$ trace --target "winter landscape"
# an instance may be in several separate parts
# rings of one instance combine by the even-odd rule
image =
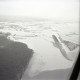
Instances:
[[[71,69],[73,66],[78,55],[79,49],[79,37],[78,22],[55,22],[51,20],[45,20],[29,19],[27,18],[24,22],[22,21],[18,21],[18,19],[15,20],[15,22],[13,18],[9,19],[11,20],[6,21],[9,17],[8,18],[0,20],[0,35],[2,35],[2,34],[6,36],[8,40],[10,40],[16,42],[20,42],[26,44],[27,47],[28,45],[28,48],[33,50],[33,55],[30,61],[29,62],[28,67],[26,69],[22,78],[22,80],[26,80],[27,79],[32,80],[36,80],[37,77],[37,80],[43,80],[48,79],[48,80],[52,79],[57,80],[63,80],[71,73]],[[5,44],[4,45],[0,45],[0,46],[0,48],[4,48]],[[66,74],[65,72],[66,70]],[[64,78],[63,76],[64,74]],[[0,43],[1,44],[2,42]]]
[[[79,27],[79,19],[78,21],[79,13],[78,15],[79,12],[78,7],[79,9],[79,4],[78,0],[39,0],[41,1],[33,0],[11,0],[1,0],[0,3],[0,80],[69,80],[71,74],[75,64],[77,58],[79,53],[80,43],[79,38],[80,40]]]

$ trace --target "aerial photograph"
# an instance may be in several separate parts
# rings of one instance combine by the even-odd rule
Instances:
[[[79,54],[80,43],[79,38],[80,40],[79,27],[79,0],[0,0],[0,80],[69,80],[70,77],[76,61]]]

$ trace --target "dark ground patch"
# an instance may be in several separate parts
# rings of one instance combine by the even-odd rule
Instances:
[[[28,46],[22,43],[18,42],[13,42],[15,41],[8,40],[4,34],[2,34],[4,35],[0,34],[0,80],[20,80],[20,78],[21,78],[23,73],[27,67],[28,64],[30,59],[31,59],[31,58],[33,54],[33,50],[28,48]]]

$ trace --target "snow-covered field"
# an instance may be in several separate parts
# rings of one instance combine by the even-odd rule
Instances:
[[[79,50],[79,46],[75,49],[70,51],[71,50],[67,50],[67,47],[63,45],[61,41],[60,42],[59,35],[63,40],[68,41],[74,44],[79,45],[79,24],[77,21],[61,21],[45,20],[40,20],[28,19],[30,20],[26,19],[28,20],[23,22],[19,21],[1,21],[0,19],[0,33],[2,32],[6,33],[10,33],[9,37],[7,38],[12,40],[21,42],[27,44],[29,48],[33,49],[35,54],[34,55],[33,59],[31,61],[29,66],[31,66],[30,73],[31,76],[37,75],[39,72],[47,70],[51,70],[62,69],[71,68],[76,59],[76,57],[78,54]],[[53,45],[53,43],[56,41],[52,38],[52,34],[53,36],[54,34],[59,41],[64,47],[65,51],[66,51],[66,55],[71,59],[72,59],[72,61],[68,60],[64,57],[65,54],[62,54],[62,53],[59,48]],[[26,70],[25,73],[26,75]]]

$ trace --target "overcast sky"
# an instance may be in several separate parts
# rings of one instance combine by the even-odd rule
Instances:
[[[22,16],[35,17],[48,18],[52,18],[54,19],[56,18],[63,19],[61,18],[66,19],[78,19],[79,15],[79,0],[0,0],[0,15],[15,15]]]

